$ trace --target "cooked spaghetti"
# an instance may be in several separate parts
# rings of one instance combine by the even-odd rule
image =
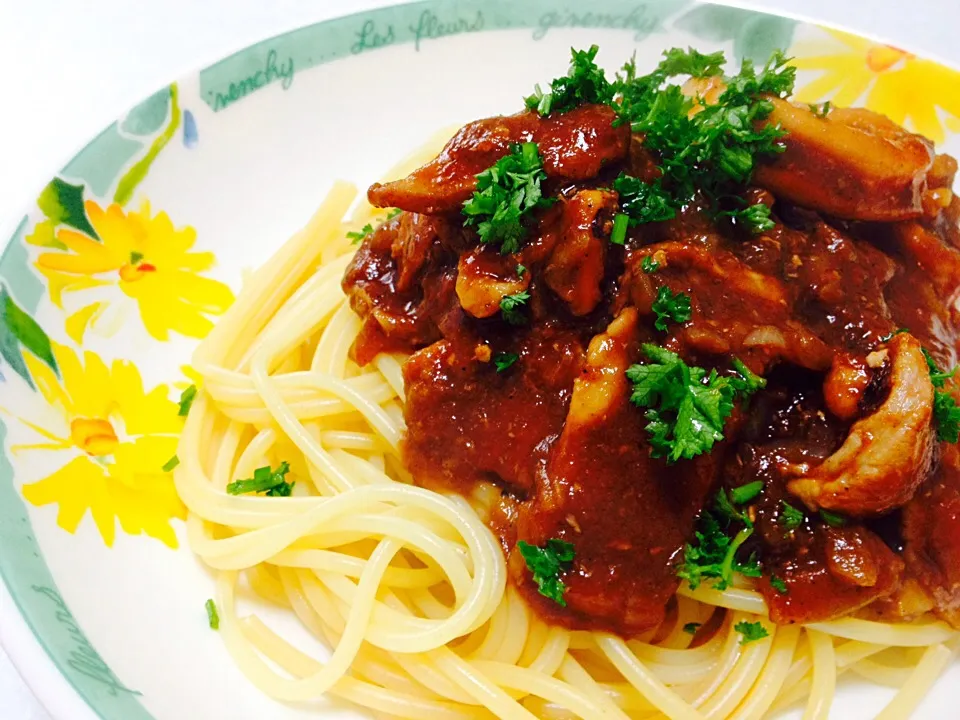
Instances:
[[[194,367],[203,379],[180,442],[175,486],[187,506],[191,547],[216,574],[220,633],[241,669],[265,693],[291,703],[330,696],[388,718],[757,718],[802,702],[806,718],[827,718],[839,676],[850,673],[899,690],[880,718],[907,718],[960,647],[960,461],[952,373],[957,347],[956,289],[960,286],[960,203],[950,191],[957,163],[923,139],[868,111],[799,107],[787,102],[793,75],[782,59],[723,78],[721,56],[671,50],[653,73],[639,78],[631,63],[611,82],[595,64],[596,49],[575,53],[570,73],[527,99],[527,112],[468,124],[436,155],[437,143],[394,170],[358,204],[354,187],[338,182],[311,221],[250,279],[237,302],[195,353]],[[294,616],[333,653],[321,659],[236,606],[246,586]]]

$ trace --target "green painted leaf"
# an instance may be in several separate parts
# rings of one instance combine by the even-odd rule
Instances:
[[[55,371],[59,372],[49,338],[36,321],[17,305],[5,287],[0,287],[0,353],[11,367],[16,372],[33,387],[33,383],[28,371],[22,355],[22,349],[28,350]]]
[[[64,224],[74,228],[99,241],[99,237],[87,218],[83,202],[83,185],[72,185],[59,178],[54,178],[41,193],[38,199],[38,206],[45,216],[57,224]]]
[[[734,38],[734,53],[737,59],[749,58],[759,65],[765,63],[775,50],[787,51],[791,45],[796,21],[786,18],[757,14],[747,20]]]
[[[151,166],[162,150],[176,134],[181,122],[181,111],[178,100],[178,87],[175,82],[165,90],[170,100],[169,122],[163,132],[156,136],[149,149],[118,181],[113,200],[122,207],[132,198],[137,187],[146,176]]]
[[[132,135],[141,136],[151,135],[160,130],[167,118],[170,102],[170,93],[168,88],[164,88],[143,101],[129,112],[121,124],[121,130]]]
[[[674,24],[678,28],[686,31],[701,39],[716,42],[733,41],[734,60],[749,58],[758,64],[764,63],[776,49],[787,50],[791,43],[796,24],[795,20],[772,16],[749,10],[724,6],[704,5],[693,9],[676,20]]]

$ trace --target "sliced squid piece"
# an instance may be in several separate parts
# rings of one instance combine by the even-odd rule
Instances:
[[[814,511],[824,509],[854,516],[870,516],[882,514],[903,505],[911,499],[919,486],[931,471],[936,438],[932,423],[934,391],[920,343],[908,333],[892,337],[886,348],[890,367],[889,394],[877,410],[854,424],[842,446],[817,467],[796,466],[793,470],[801,476],[789,481],[788,489]]]
[[[771,98],[775,108],[766,122],[779,125],[788,133],[783,142],[785,151],[757,167],[753,180],[759,185],[796,204],[847,219],[871,221],[892,221],[916,218],[923,214],[922,200],[934,159],[933,145],[929,140],[908,132],[885,116],[864,109],[838,108],[823,117],[784,100]]]
[[[600,301],[602,294],[606,242],[602,226],[604,210],[609,221],[616,210],[618,198],[617,193],[606,190],[582,190],[565,203],[561,219],[562,228],[559,241],[554,250],[545,269],[544,276],[547,285],[568,304],[573,314],[580,316],[590,313]]]
[[[503,298],[526,290],[530,281],[530,274],[526,273],[521,278],[516,271],[516,262],[509,256],[503,256],[492,246],[485,246],[463,254],[459,259],[456,286],[456,292],[462,308],[473,317],[482,318],[490,317],[498,313]]]

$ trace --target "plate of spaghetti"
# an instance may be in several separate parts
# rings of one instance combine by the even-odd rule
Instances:
[[[955,715],[960,643],[960,392],[960,200],[953,193],[960,133],[959,73],[892,46],[811,24],[717,5],[606,0],[588,13],[552,0],[532,3],[424,2],[342,18],[265,41],[158,91],[102,132],[41,190],[0,262],[1,431],[0,570],[17,609],[63,675],[99,718],[395,718],[448,720],[786,718],[940,718]]]

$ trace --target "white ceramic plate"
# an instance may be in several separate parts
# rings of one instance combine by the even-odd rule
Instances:
[[[185,546],[183,512],[168,476],[156,470],[174,452],[178,422],[175,400],[189,380],[189,353],[240,288],[243,271],[261,264],[309,215],[337,177],[365,185],[440,128],[517,108],[532,86],[564,71],[570,46],[601,45],[600,61],[612,69],[635,51],[641,67],[654,64],[663,48],[689,45],[763,60],[778,46],[798,58],[800,99],[862,105],[880,110],[960,155],[960,73],[890,47],[790,19],[679,0],[571,2],[556,0],[427,1],[332,20],[265,41],[160,90],[100,134],[54,177],[22,219],[0,262],[0,440],[0,575],[36,639],[97,716],[109,720],[204,718],[347,718],[355,713],[323,702],[297,708],[276,703],[252,688],[234,667],[216,633],[209,630],[202,602],[212,594],[212,581]],[[839,718],[872,718],[891,692],[844,682],[833,714]],[[917,714],[924,718],[951,717],[960,698],[960,666],[941,679]],[[107,426],[90,421],[113,399],[118,406]],[[132,235],[140,237],[145,252],[130,254]],[[16,662],[26,657],[24,647],[6,648]]]

